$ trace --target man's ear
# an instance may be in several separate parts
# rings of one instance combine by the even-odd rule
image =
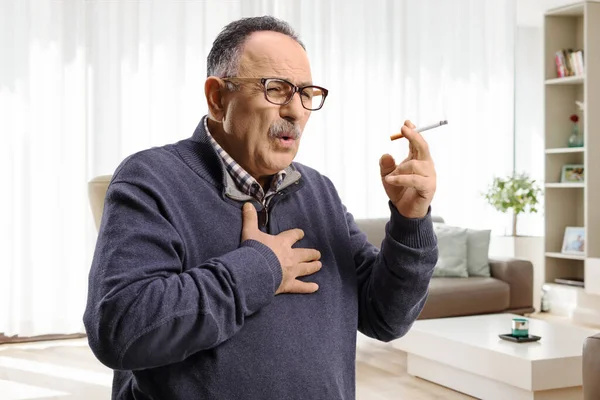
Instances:
[[[215,120],[220,122],[224,119],[225,115],[224,95],[225,83],[224,81],[218,78],[213,76],[209,76],[205,82],[205,94],[210,114]]]

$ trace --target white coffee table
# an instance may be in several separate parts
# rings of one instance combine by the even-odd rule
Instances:
[[[582,349],[584,340],[598,331],[548,322],[530,318],[529,333],[542,337],[540,341],[529,343],[514,343],[500,339],[497,335],[511,332],[511,320],[517,315],[507,314],[493,314],[479,316],[418,320],[406,335],[393,343],[393,347],[407,352],[407,370],[410,374],[475,397],[488,400],[515,400],[526,399],[561,400],[582,399]]]

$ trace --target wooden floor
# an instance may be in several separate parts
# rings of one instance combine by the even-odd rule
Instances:
[[[103,400],[110,399],[110,390],[112,379],[112,373],[95,359],[84,339],[0,345],[0,400],[23,400],[27,399],[46,400]],[[408,375],[406,371],[406,355],[387,344],[375,341],[360,335],[357,344],[357,400],[409,399],[413,400],[440,399],[451,400],[472,398]]]
[[[46,400],[52,399],[59,400],[102,400],[110,399],[110,389],[112,381],[112,372],[97,361],[87,345],[87,339],[77,339],[0,345],[0,400],[23,400],[27,399]]]
[[[87,338],[12,344],[0,344],[0,400],[50,400],[101,400],[110,399],[112,372],[97,361],[87,345]],[[406,370],[406,354],[393,348],[391,344],[376,341],[359,334],[357,345],[357,400],[405,399],[416,400],[443,399],[447,400],[464,399],[473,399],[468,396],[409,375]],[[534,314],[529,317],[546,319],[556,323],[572,324],[569,319],[545,314]]]
[[[379,342],[359,334],[357,345],[357,399],[380,400],[396,399],[425,400],[435,399],[441,400],[474,399],[468,396],[418,378],[410,376],[406,371],[406,353],[392,348],[391,344]]]

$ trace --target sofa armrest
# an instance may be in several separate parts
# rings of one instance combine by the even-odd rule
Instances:
[[[600,376],[600,334],[588,337],[584,342],[583,349],[583,360],[582,364],[583,382],[583,388],[584,400],[595,400],[600,398],[600,382],[597,377]]]
[[[489,260],[491,276],[509,284],[510,288],[510,294],[509,309],[525,309],[533,307],[533,264],[528,260],[512,258],[494,258]]]

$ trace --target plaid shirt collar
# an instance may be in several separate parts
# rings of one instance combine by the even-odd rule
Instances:
[[[280,171],[273,177],[269,189],[266,194],[260,184],[235,161],[216,141],[210,133],[207,122],[208,117],[204,117],[204,127],[210,142],[223,161],[228,172],[236,183],[239,189],[244,193],[255,198],[259,201],[264,204],[275,194],[282,183],[286,175],[285,170]]]

